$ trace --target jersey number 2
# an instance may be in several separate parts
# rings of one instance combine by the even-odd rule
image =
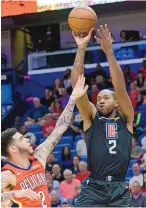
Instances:
[[[43,191],[39,191],[38,194],[40,195],[41,199],[42,208],[47,208],[48,207],[45,203],[45,195]]]
[[[109,149],[109,153],[112,154],[116,154],[116,151],[114,150],[116,147],[116,140],[107,140],[109,141],[109,145],[111,145],[111,147]]]

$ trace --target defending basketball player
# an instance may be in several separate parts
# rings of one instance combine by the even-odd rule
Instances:
[[[131,152],[131,144],[133,129],[133,124],[134,112],[130,100],[126,91],[126,87],[122,71],[114,56],[112,48],[112,42],[109,30],[107,25],[99,27],[98,32],[99,37],[94,37],[97,41],[106,55],[109,64],[110,74],[112,78],[112,82],[114,87],[115,93],[109,90],[102,90],[97,97],[97,108],[91,103],[89,101],[87,93],[77,100],[76,103],[84,122],[84,128],[87,148],[88,160],[88,169],[91,173],[90,177],[85,181],[81,193],[78,198],[76,205],[78,207],[106,206],[110,207],[127,207],[129,204],[129,198],[128,185],[125,181],[125,176],[129,163]],[[72,81],[72,86],[74,87],[77,81],[79,75],[84,74],[84,60],[86,48],[91,37],[93,28],[85,38],[73,33],[73,35],[78,47],[76,56],[71,75]]]
[[[2,133],[1,139],[2,155],[8,157],[9,161],[2,169],[1,182],[1,188],[2,192],[1,197],[2,204],[7,201],[10,200],[15,204],[14,207],[31,207],[41,207],[45,208],[50,207],[50,201],[48,195],[48,191],[46,183],[45,174],[46,159],[51,152],[59,141],[63,133],[66,131],[70,124],[72,117],[73,110],[75,105],[75,100],[84,94],[87,90],[89,86],[84,86],[85,82],[85,78],[83,76],[79,77],[79,78],[68,103],[66,107],[61,115],[58,120],[55,128],[51,135],[47,138],[45,142],[38,147],[34,153],[29,139],[25,138],[15,129],[8,129],[3,132]]]

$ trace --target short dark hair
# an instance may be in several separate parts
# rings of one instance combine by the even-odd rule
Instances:
[[[44,91],[45,90],[53,91],[54,90],[50,87],[45,87]]]
[[[7,157],[9,156],[8,151],[8,149],[9,143],[10,145],[13,139],[12,137],[18,132],[16,128],[8,128],[8,129],[2,132],[1,137],[1,152],[2,156],[6,156]]]

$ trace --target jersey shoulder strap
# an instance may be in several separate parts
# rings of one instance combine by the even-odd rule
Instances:
[[[19,171],[14,167],[8,163],[6,163],[1,170],[2,171],[7,171],[8,170],[15,174]]]

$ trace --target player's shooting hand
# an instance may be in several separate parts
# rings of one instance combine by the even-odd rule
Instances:
[[[85,77],[82,75],[78,77],[78,80],[75,86],[71,95],[71,98],[72,96],[75,100],[79,98],[80,97],[81,97],[85,94],[88,89],[88,85],[85,86]]]
[[[107,56],[112,50],[112,40],[111,35],[108,28],[107,24],[103,25],[105,26],[101,25],[100,24],[100,29],[97,30],[99,37],[99,38],[95,36],[94,37],[99,44],[100,44],[102,49]]]
[[[87,35],[87,33],[78,33],[72,32],[72,34],[78,47],[81,47],[79,46],[84,47],[86,48],[88,44],[88,43],[92,37],[92,34],[94,30],[94,28],[92,28]]]
[[[29,189],[23,189],[21,190],[16,190],[15,193],[14,197],[18,198],[22,198],[25,197],[31,200],[40,200],[41,199],[40,195],[33,191]]]

